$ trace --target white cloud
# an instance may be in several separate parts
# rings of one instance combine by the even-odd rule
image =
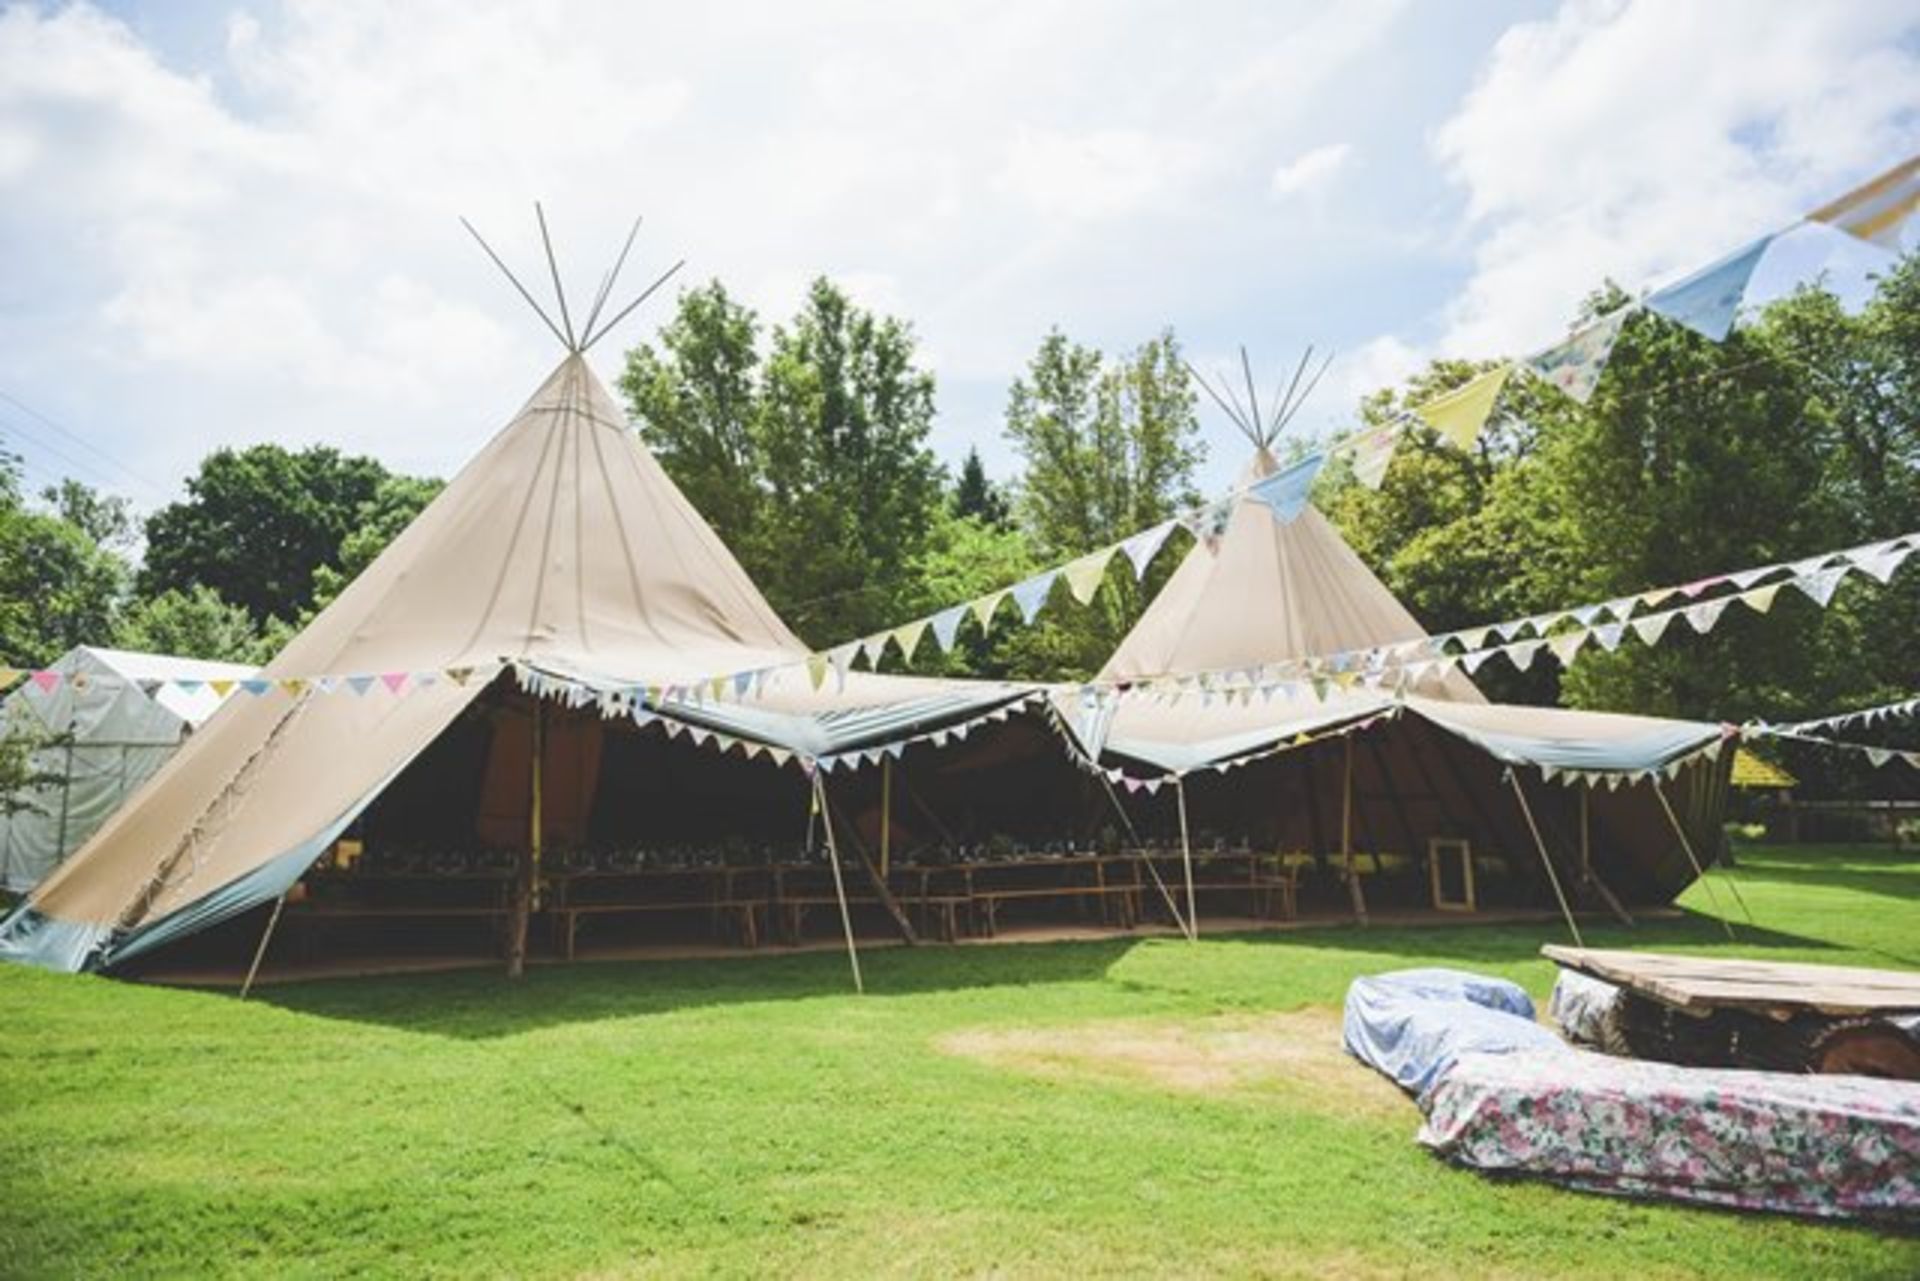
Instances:
[[[1352,153],[1350,145],[1344,142],[1320,146],[1308,151],[1276,169],[1270,179],[1269,190],[1274,197],[1283,199],[1323,191],[1349,163]]]
[[[1676,6],[1655,0],[1571,0],[1549,19],[1516,25],[1498,40],[1473,89],[1435,136],[1434,153],[1465,195],[1474,271],[1445,316],[1444,351],[1482,354],[1536,345],[1560,332],[1582,294],[1607,275],[1632,288],[1702,264],[1790,221],[1836,191],[1913,151],[1920,140],[1920,61],[1911,50],[1920,22],[1911,4],[1875,3],[1831,6],[1725,0]]]

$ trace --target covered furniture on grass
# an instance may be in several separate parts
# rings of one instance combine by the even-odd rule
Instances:
[[[1587,1191],[1824,1217],[1886,1220],[1910,1226],[1920,1224],[1920,1085],[1863,1078],[1693,1068],[1568,1050],[1546,1054],[1463,1054],[1421,1099],[1426,1118],[1417,1139],[1449,1160],[1488,1174],[1535,1176]]]
[[[1347,1051],[1415,1095],[1425,1119],[1417,1140],[1449,1160],[1487,1174],[1536,1176],[1582,1190],[1810,1215],[1920,1223],[1920,1084],[1840,1076],[1697,1068],[1611,1056],[1569,1045],[1536,1021],[1528,994],[1505,980],[1450,970],[1414,969],[1364,977],[1350,985],[1342,1031]],[[1580,1023],[1579,1002],[1569,1002],[1572,1023]]]
[[[1355,980],[1348,988],[1343,1018],[1343,1040],[1346,1051],[1417,1097],[1426,1094],[1464,1054],[1553,1053],[1567,1048],[1551,1031],[1534,1021],[1534,1005],[1524,989],[1511,982],[1444,968],[1400,970]]]
[[[1579,1024],[1587,1039],[1621,1046],[1638,1057],[1702,1067],[1762,1068],[1776,1071],[1834,1073],[1920,1080],[1920,1040],[1914,1019],[1920,1015],[1920,974],[1865,968],[1548,945],[1541,952],[1571,975],[1585,977],[1586,1001]],[[1594,983],[1610,984],[1617,997],[1604,1003]]]

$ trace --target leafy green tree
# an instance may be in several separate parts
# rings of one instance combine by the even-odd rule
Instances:
[[[629,351],[619,384],[641,436],[687,497],[738,555],[751,558],[767,491],[758,432],[762,418],[758,320],[752,310],[734,301],[718,280],[681,294],[674,317],[659,330],[659,349],[645,342]],[[752,562],[750,571],[766,567]]]
[[[1197,500],[1192,477],[1203,455],[1196,414],[1196,394],[1177,341],[1170,330],[1110,363],[1096,350],[1075,344],[1057,330],[1048,335],[1010,392],[1004,431],[1025,464],[1014,498],[1014,512],[1040,563],[1055,563],[1116,541],[1164,519]],[[1013,643],[1012,660],[1027,676],[1084,676],[1101,665],[1136,619],[1174,558],[1163,554],[1144,593],[1124,567],[1112,568],[1091,610],[1051,616]]]
[[[129,577],[127,566],[118,556],[100,547],[87,532],[55,513],[29,509],[22,501],[16,461],[0,454],[0,661],[17,666],[40,666],[81,643],[100,643],[112,634],[116,613]]]
[[[187,484],[188,498],[159,509],[146,522],[147,552],[139,583],[143,596],[205,584],[227,601],[245,609],[258,625],[270,618],[300,618],[312,600],[320,567],[341,565],[342,543],[359,526],[363,506],[376,500],[389,473],[377,461],[318,445],[297,452],[267,443],[243,449],[221,449],[208,456]]]
[[[958,516],[976,518],[988,525],[1004,525],[1009,521],[1011,513],[1004,496],[987,475],[977,449],[970,448],[954,486],[951,509]]]
[[[259,632],[247,611],[222,600],[217,592],[201,583],[185,589],[174,588],[134,602],[120,621],[114,642],[121,648],[209,660],[254,663],[264,662],[267,655],[261,653]]]
[[[831,644],[899,619],[897,604],[908,592],[940,491],[941,471],[925,445],[935,407],[933,375],[917,367],[913,332],[902,322],[863,311],[824,278],[815,282],[794,321],[771,329],[763,356],[754,313],[732,302],[718,283],[682,295],[675,318],[662,330],[659,349],[645,345],[630,352],[621,384],[639,431],[667,470],[728,543],[777,611],[813,644]]]
[[[42,499],[53,512],[80,530],[101,547],[124,553],[134,547],[139,537],[139,522],[128,499],[122,496],[103,493],[70,478],[42,491]]]
[[[444,488],[443,480],[390,474],[381,478],[372,497],[360,505],[354,516],[355,526],[341,541],[337,564],[324,564],[315,569],[313,602],[302,618],[309,618],[327,606],[407,528]],[[270,626],[262,630],[263,638],[270,638],[275,630]]]
[[[758,541],[764,557],[784,557],[775,605],[812,642],[852,636],[898,620],[892,605],[910,585],[910,567],[924,543],[929,518],[940,496],[941,471],[926,445],[935,411],[934,376],[915,366],[915,339],[905,322],[862,311],[826,279],[816,280],[793,323],[773,329],[764,377],[760,441],[770,502]]]
[[[1627,323],[1593,401],[1584,407],[1521,375],[1510,384],[1487,440],[1470,458],[1415,430],[1377,494],[1331,468],[1321,500],[1359,552],[1430,628],[1447,628],[1622,596],[1747,565],[1790,559],[1920,528],[1920,267],[1911,256],[1889,272],[1864,310],[1850,316],[1830,292],[1814,285],[1774,303],[1718,345],[1650,315]],[[1764,618],[1736,605],[1704,638],[1677,624],[1655,650],[1630,642],[1611,655],[1591,647],[1564,676],[1538,663],[1523,677],[1490,663],[1477,679],[1496,696],[1700,718],[1793,718],[1909,694],[1920,659],[1920,577],[1908,571],[1887,587],[1850,581],[1825,611],[1787,590]],[[1379,393],[1362,406],[1362,419],[1378,422],[1470,376],[1480,365],[1436,364],[1402,391]],[[1823,785],[1844,781],[1830,758],[1796,764]],[[1588,301],[1588,316],[1625,300],[1610,287]]]

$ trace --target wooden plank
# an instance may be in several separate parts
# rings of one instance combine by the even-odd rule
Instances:
[[[1622,986],[1682,1010],[1704,1012],[1718,1008],[1740,1008],[1786,1017],[1796,1012],[1813,1011],[1840,1016],[1920,1010],[1920,974],[1826,965],[1696,957],[1617,950],[1571,948],[1548,944],[1541,952],[1556,963]]]

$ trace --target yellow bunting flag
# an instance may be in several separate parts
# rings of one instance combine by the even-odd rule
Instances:
[[[929,624],[927,619],[919,619],[895,629],[891,634],[891,638],[899,650],[904,662],[910,663],[917,647]]]
[[[1770,610],[1781,587],[1781,582],[1754,588],[1739,594],[1736,598],[1757,612],[1764,614]]]
[[[1809,220],[1820,222],[1891,251],[1899,251],[1901,230],[1907,219],[1920,209],[1920,155],[1908,160],[1808,215]]]
[[[1471,451],[1489,417],[1498,396],[1513,371],[1510,363],[1485,372],[1459,388],[1414,408],[1413,412],[1448,441],[1463,451]]]
[[[1106,570],[1117,548],[1111,547],[1070,562],[1063,567],[1062,573],[1075,600],[1084,605],[1090,604],[1104,578]]]
[[[236,681],[229,679],[215,679],[207,682],[209,688],[213,690],[217,697],[226,698],[236,686]]]
[[[1008,595],[1007,591],[1003,590],[975,600],[970,607],[984,634],[990,630],[991,621],[1000,604]]]
[[[812,688],[818,690],[824,683],[828,667],[828,659],[824,653],[815,652],[808,655],[806,662],[806,668]]]
[[[0,691],[7,689],[25,677],[27,673],[21,669],[0,667]]]
[[[303,678],[283,678],[278,683],[281,689],[290,696],[298,697],[307,687],[309,682]]]

